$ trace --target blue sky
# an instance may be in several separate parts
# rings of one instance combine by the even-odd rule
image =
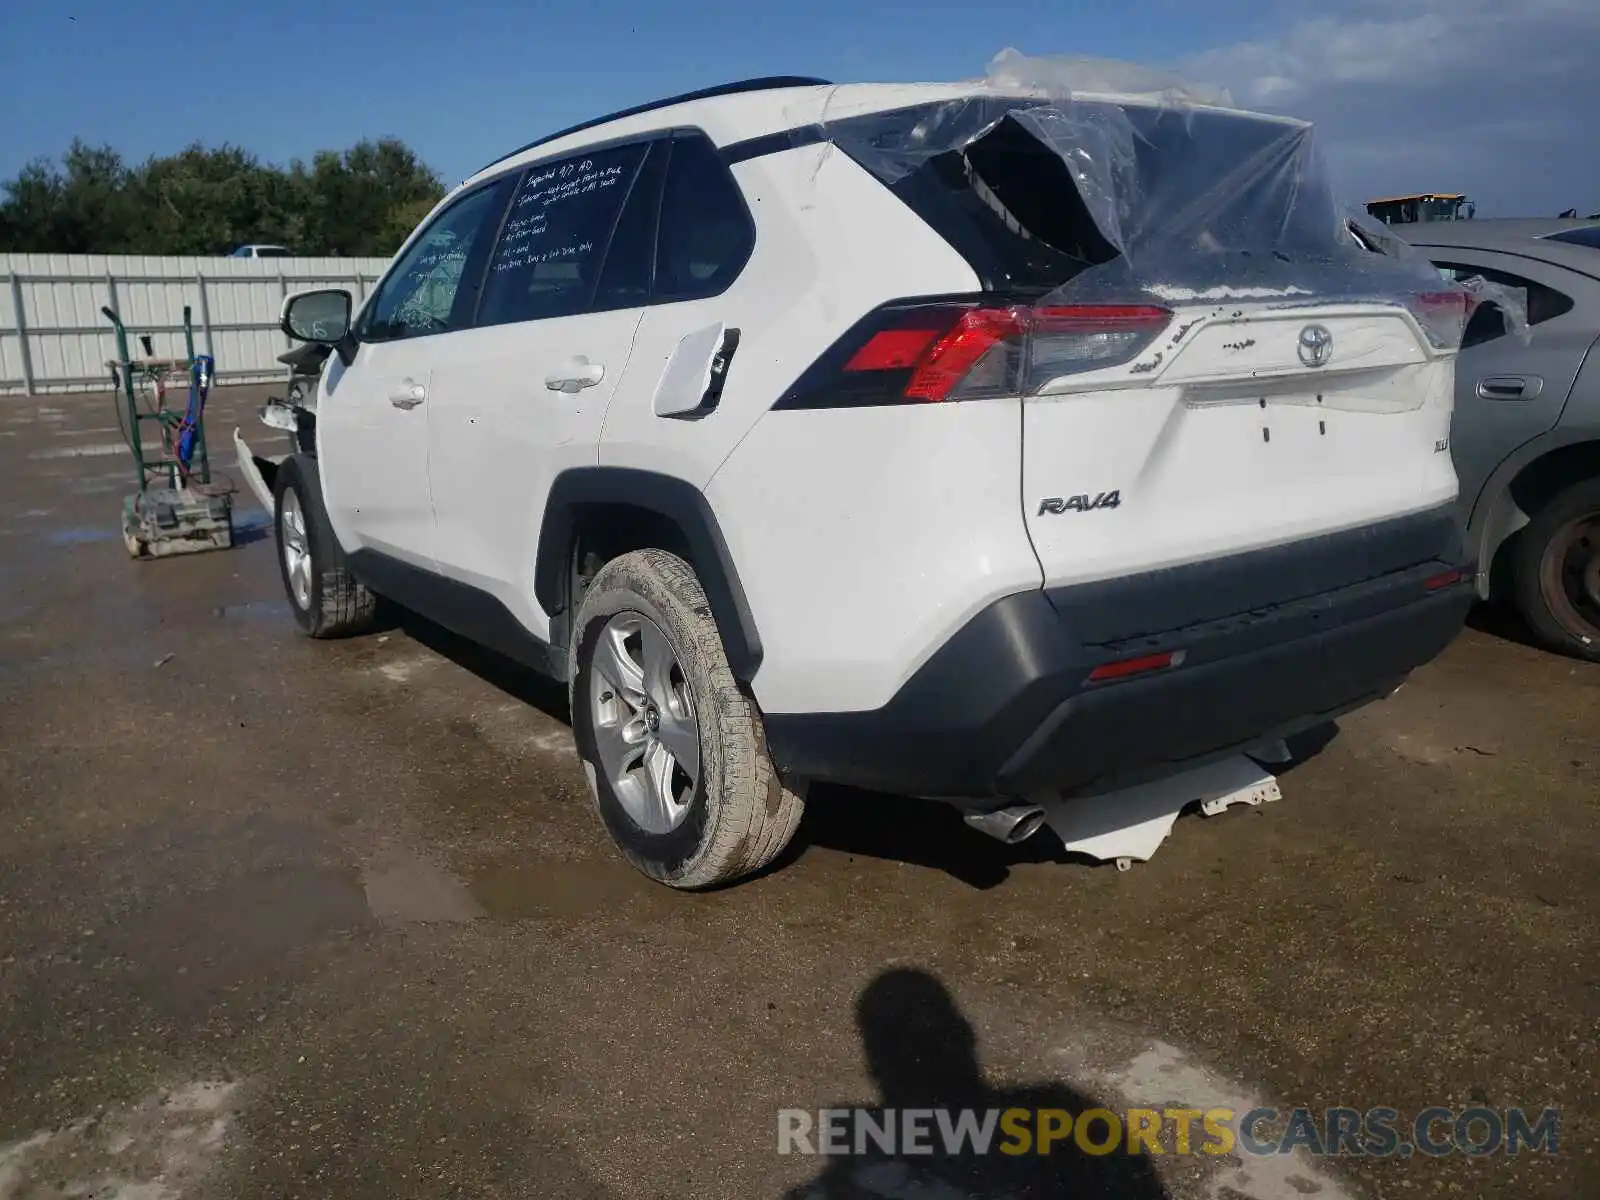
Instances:
[[[1348,198],[1415,189],[1465,190],[1480,200],[1480,212],[1547,213],[1571,206],[1600,208],[1600,0],[1279,0],[1093,0],[1077,4],[1046,0],[811,0],[807,4],[616,0],[521,5],[405,0],[262,4],[248,10],[185,0],[11,0],[0,20],[0,177],[9,178],[31,157],[60,154],[74,136],[115,146],[132,160],[189,144],[232,141],[274,162],[388,133],[406,140],[451,183],[505,151],[565,124],[674,92],[752,75],[794,73],[846,80],[962,78],[981,74],[990,55],[1009,44],[1031,54],[1084,54],[1155,63],[1231,89],[1237,102],[1311,117]]]

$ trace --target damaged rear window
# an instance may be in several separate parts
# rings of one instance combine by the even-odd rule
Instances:
[[[877,177],[968,260],[988,287],[1031,290],[1056,288],[1087,269],[1166,242],[1162,250],[1248,259],[1252,254],[1323,256],[1339,216],[1329,195],[1283,186],[1303,166],[1305,126],[1230,111],[1077,101],[1068,112],[1033,99],[984,96],[963,103],[938,102],[836,121],[828,127],[834,143]]]
[[[1059,56],[1032,58],[1007,48],[991,59],[984,79],[937,89],[932,100],[887,111],[863,112],[863,95],[841,87],[827,98],[818,126],[823,137],[890,188],[970,262],[987,291],[1032,291],[1027,302],[1045,307],[1245,298],[1269,304],[1382,304],[1408,309],[1431,344],[1442,353],[1456,349],[1467,307],[1485,294],[1442,280],[1432,265],[1396,242],[1394,253],[1371,253],[1338,203],[1307,123],[1237,110],[1225,94],[1131,64]]]

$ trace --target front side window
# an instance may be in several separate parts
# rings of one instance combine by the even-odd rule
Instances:
[[[589,309],[615,225],[650,145],[636,143],[580,154],[564,160],[537,164],[527,170],[514,196],[489,265],[477,325],[492,325],[577,314]]]
[[[362,340],[387,340],[424,335],[461,327],[471,312],[482,262],[502,208],[508,180],[501,180],[472,192],[441,213],[407,249],[386,277],[363,321]]]
[[[742,270],[754,246],[753,223],[736,181],[707,137],[698,134],[674,140],[661,206],[654,295],[658,303],[715,295],[726,289]]]

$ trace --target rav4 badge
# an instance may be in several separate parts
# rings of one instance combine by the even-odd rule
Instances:
[[[1120,506],[1120,489],[1091,495],[1083,494],[1066,497],[1049,497],[1041,500],[1036,515],[1041,516],[1048,514],[1057,515],[1069,512],[1085,512],[1101,509],[1113,509]]]

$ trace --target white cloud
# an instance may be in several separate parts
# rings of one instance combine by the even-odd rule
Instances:
[[[1293,2],[1281,8],[1281,26],[1268,37],[1210,49],[1185,63],[1188,76],[1229,87],[1238,104],[1302,116],[1316,122],[1320,145],[1347,200],[1426,190],[1464,191],[1478,202],[1480,215],[1549,215],[1576,205],[1584,214],[1600,210],[1600,0],[1327,0],[1313,7]]]

